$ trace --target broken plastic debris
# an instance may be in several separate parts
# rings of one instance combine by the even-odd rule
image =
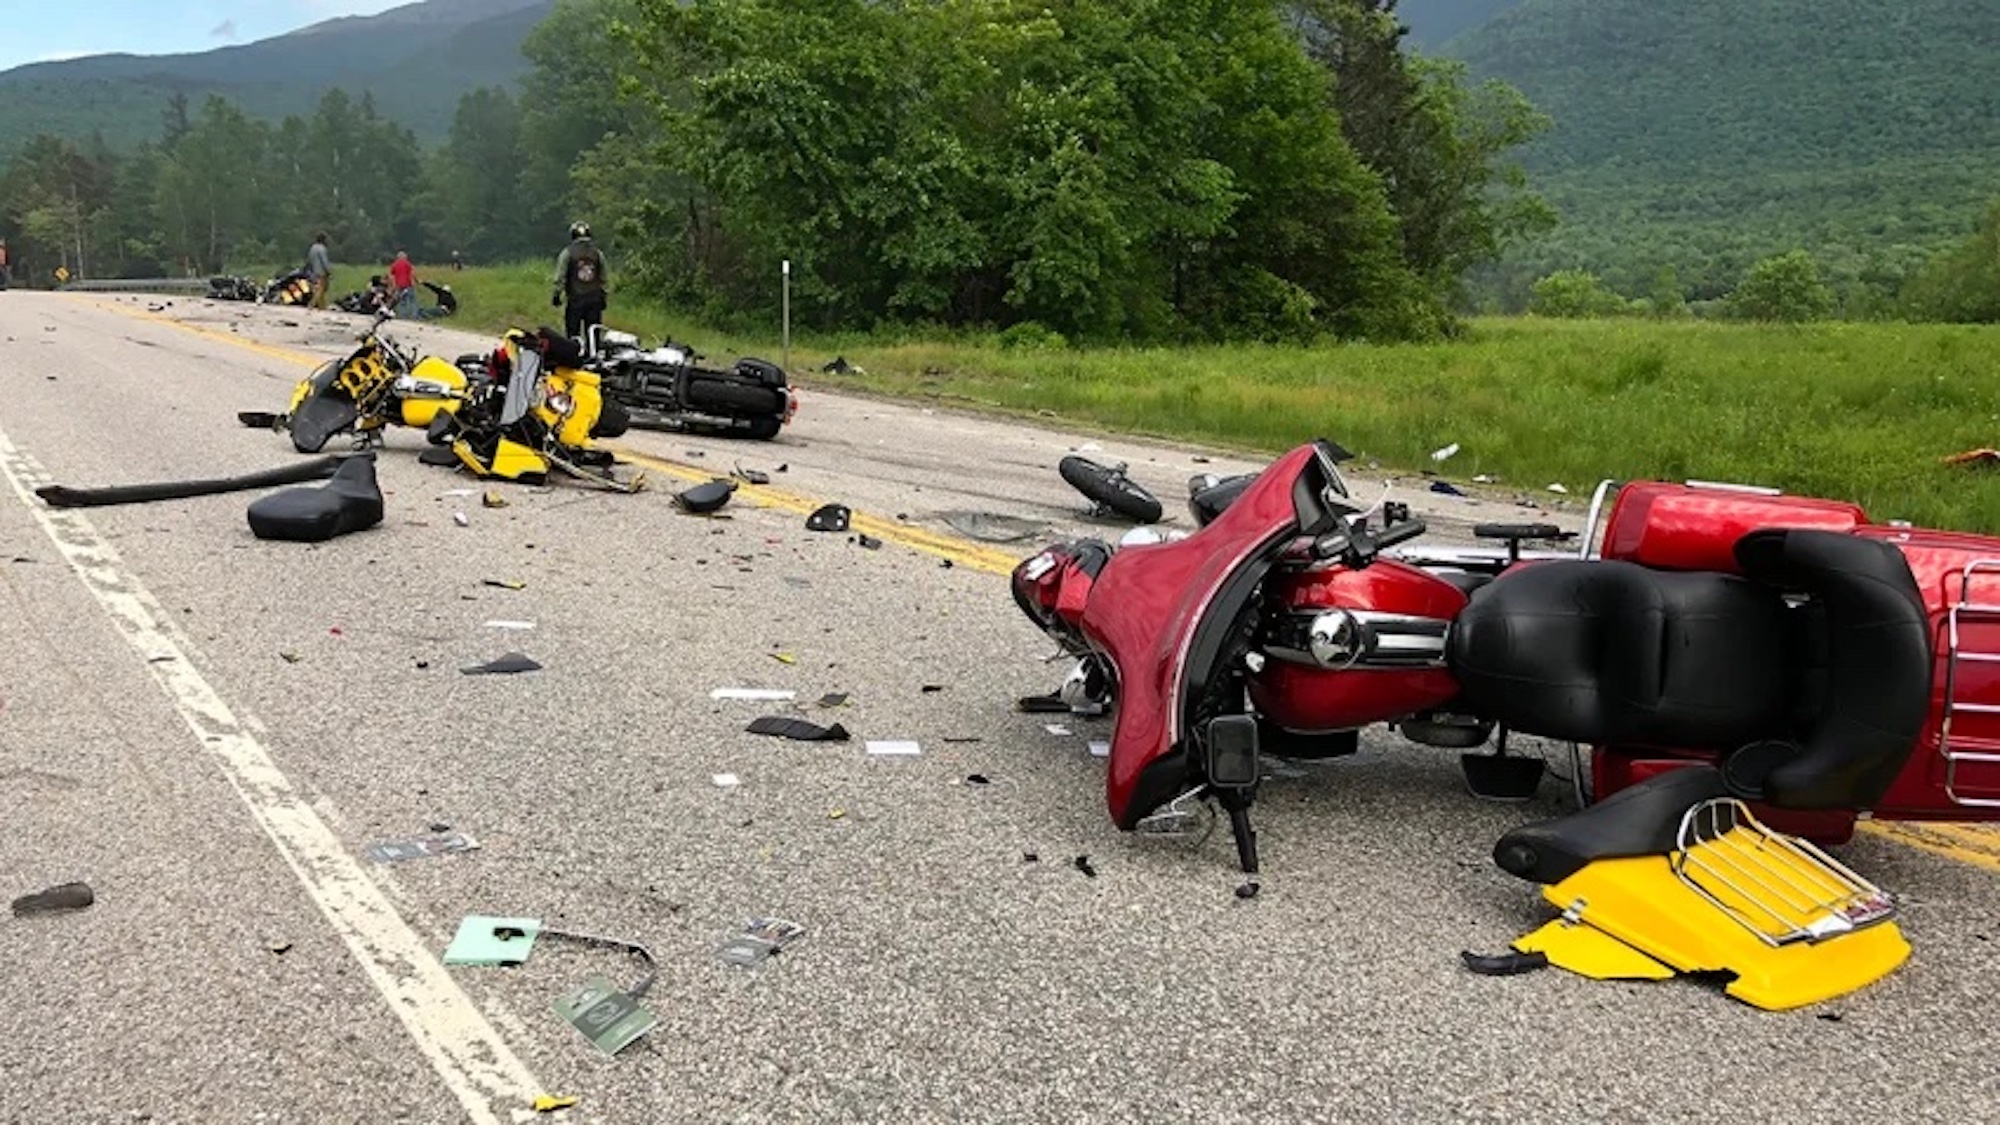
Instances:
[[[484,622],[484,627],[514,630],[530,630],[536,627],[535,622],[518,620],[496,619]]]
[[[1071,729],[1064,724],[1045,724],[1045,730],[1052,735],[1063,736],[1067,736],[1073,733]]]
[[[852,510],[842,504],[830,503],[822,506],[808,515],[805,525],[808,530],[824,532],[844,532],[850,528]]]
[[[848,741],[851,736],[843,726],[837,723],[827,728],[799,719],[783,716],[761,716],[750,723],[746,728],[746,732],[768,735],[774,735],[797,741]]]
[[[777,918],[759,918],[750,920],[743,932],[724,941],[717,949],[717,956],[727,963],[741,967],[754,967],[777,954],[804,935],[806,929],[797,923]]]
[[[406,840],[381,842],[370,845],[367,850],[368,857],[376,863],[395,863],[413,859],[460,853],[479,849],[479,842],[462,832],[431,833]]]
[[[782,701],[794,699],[796,693],[788,689],[720,688],[711,690],[710,698],[718,700],[761,701]]]
[[[879,549],[884,545],[882,540],[862,532],[857,538],[857,541],[862,548],[873,550]]]
[[[1435,461],[1442,462],[1457,454],[1461,448],[1458,443],[1454,442],[1432,452],[1430,457]]]
[[[39,892],[23,895],[14,899],[11,905],[12,914],[22,916],[78,910],[94,904],[94,893],[87,883],[81,882],[71,882],[50,887]]]
[[[487,490],[482,497],[482,505],[487,508],[500,508],[508,506],[508,502],[498,491]]]
[[[1552,483],[1547,486],[1547,491],[1560,494],[1566,494],[1567,490],[1565,486],[1560,483]]]
[[[439,498],[448,498],[472,496],[477,494],[477,490],[469,488],[458,488],[445,491],[439,494]]]
[[[1023,697],[1017,701],[1017,710],[1026,713],[1068,713],[1071,707],[1057,695],[1053,693],[1047,695]]]
[[[821,708],[830,708],[843,705],[849,699],[849,693],[843,692],[834,692],[823,695],[817,702]]]
[[[1095,878],[1098,873],[1090,861],[1088,855],[1078,855],[1073,862],[1074,867],[1088,877]]]
[[[764,485],[769,483],[769,475],[759,470],[747,470],[738,465],[733,468],[733,474],[748,483],[755,485]]]
[[[575,1096],[553,1096],[544,1094],[536,1097],[531,1105],[534,1111],[540,1113],[547,1113],[556,1110],[570,1107],[578,1104],[579,1098]]]
[[[484,664],[461,667],[461,672],[468,675],[483,674],[508,674],[529,672],[542,669],[543,665],[520,652],[510,652]]]
[[[641,1005],[635,995],[620,991],[602,977],[592,977],[583,985],[551,1002],[552,1009],[587,1038],[605,1055],[614,1055],[639,1037],[657,1026],[657,1016]]]
[[[712,776],[712,783],[719,788],[732,788],[740,785],[740,778],[735,773],[717,773]]]
[[[1090,754],[1095,757],[1108,757],[1111,749],[1110,741],[1100,740],[1091,740],[1088,744]]]
[[[457,932],[444,954],[443,963],[447,965],[497,966],[523,963],[528,957],[542,926],[541,919],[468,915],[463,919]]]
[[[1942,459],[1944,464],[1970,464],[1992,466],[2000,463],[2000,450],[1989,448],[1978,448],[1947,456]]]
[[[1474,483],[1487,484],[1495,483],[1498,478],[1489,474],[1475,474],[1471,479]]]
[[[711,514],[726,505],[738,486],[738,482],[725,478],[717,478],[677,493],[674,498],[681,510],[690,514]]]
[[[453,519],[456,524],[461,527],[469,527],[469,517],[462,511],[457,511],[453,513]]]
[[[774,652],[770,654],[774,660],[775,659],[782,663],[790,665],[797,663],[796,657],[789,653],[781,652]]]
[[[865,743],[866,751],[869,755],[884,756],[917,756],[921,754],[919,742],[907,740],[870,740]]]
[[[508,579],[489,579],[482,580],[484,585],[513,590],[520,590],[525,588],[526,583],[520,580]]]
[[[1462,496],[1467,495],[1460,489],[1445,481],[1437,480],[1430,483],[1429,491],[1441,494],[1455,496]]]

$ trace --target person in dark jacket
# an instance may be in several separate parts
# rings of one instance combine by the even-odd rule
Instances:
[[[608,301],[605,256],[592,240],[588,223],[576,222],[570,228],[570,242],[559,254],[553,279],[552,307],[566,304],[565,330],[568,337],[580,339],[589,326],[600,324]]]

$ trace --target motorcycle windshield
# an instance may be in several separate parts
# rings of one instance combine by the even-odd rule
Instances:
[[[1115,667],[1118,704],[1107,778],[1107,798],[1112,819],[1122,829],[1131,830],[1149,813],[1205,781],[1196,724],[1228,656],[1241,650],[1230,643],[1262,580],[1284,547],[1301,535],[1320,535],[1353,511],[1336,466],[1343,453],[1322,440],[1295,449],[1274,462],[1228,508],[1193,536],[1173,542],[1124,548],[1097,577],[1081,620],[1084,632]]]

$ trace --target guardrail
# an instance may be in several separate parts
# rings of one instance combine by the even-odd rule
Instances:
[[[87,279],[68,282],[59,286],[57,291],[163,293],[168,294],[207,294],[211,288],[207,278],[144,278],[140,279]]]

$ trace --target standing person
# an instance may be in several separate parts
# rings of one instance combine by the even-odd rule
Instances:
[[[451,254],[451,267],[455,272],[463,270],[463,261],[461,252],[457,250],[453,250]]]
[[[0,292],[11,287],[11,276],[12,262],[11,253],[5,239],[0,239]]]
[[[310,307],[324,310],[327,306],[327,295],[330,283],[331,267],[327,232],[320,231],[308,251],[306,267],[311,286],[311,296]]]
[[[566,300],[565,332],[569,337],[580,339],[589,326],[601,324],[603,312],[608,302],[606,286],[606,264],[604,255],[593,243],[588,223],[576,222],[570,228],[570,243],[559,253],[553,280],[552,306],[563,306]]]
[[[409,259],[406,251],[399,249],[389,269],[389,274],[394,312],[398,318],[415,319],[418,315],[418,304],[414,291],[416,280],[414,265]]]

